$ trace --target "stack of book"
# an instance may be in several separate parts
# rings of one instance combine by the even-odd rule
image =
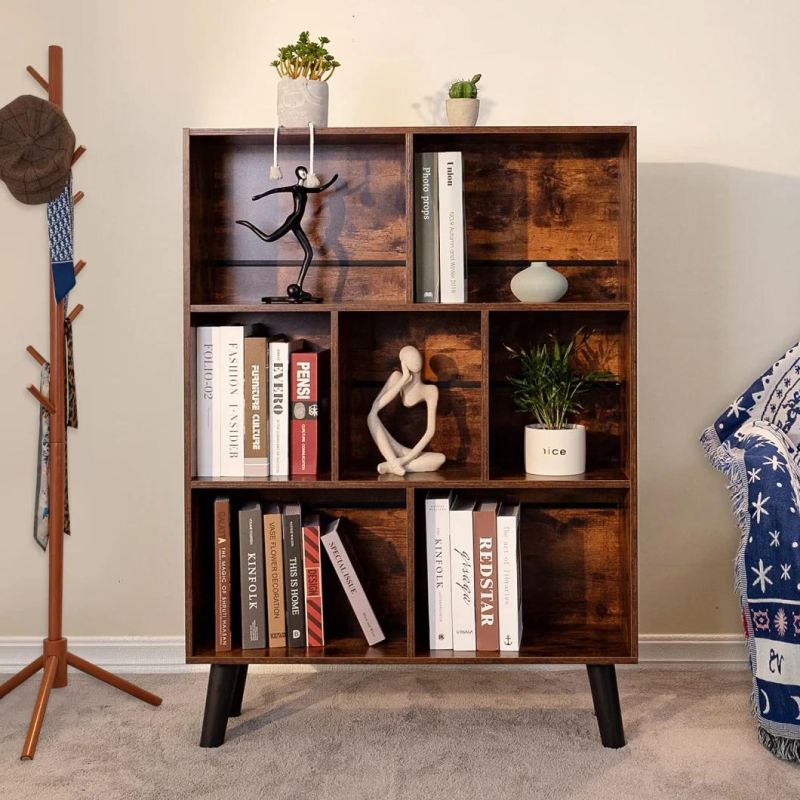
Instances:
[[[430,649],[464,651],[520,651],[522,632],[519,538],[520,505],[462,499],[445,492],[428,494],[426,498],[426,536]]]
[[[415,210],[415,301],[422,303],[465,303],[467,292],[465,220],[463,194],[463,158],[460,152],[418,153],[415,157]]]
[[[243,326],[209,326],[197,328],[197,476],[260,477],[317,474],[319,467],[319,430],[320,412],[324,399],[320,394],[321,374],[327,353],[306,352],[303,339],[291,341],[285,336],[270,337],[247,334]]]
[[[340,519],[333,519],[321,525],[319,515],[304,512],[299,504],[269,505],[264,512],[258,502],[245,505],[238,510],[238,536],[231,535],[231,503],[228,497],[215,499],[214,509],[215,531],[215,649],[221,652],[232,651],[235,632],[234,616],[240,616],[241,648],[246,649],[299,647],[324,647],[325,641],[322,565],[322,550],[326,552],[369,646],[377,644],[385,638],[355,567],[351,548],[339,528]],[[237,615],[235,602],[237,582],[240,601]]]

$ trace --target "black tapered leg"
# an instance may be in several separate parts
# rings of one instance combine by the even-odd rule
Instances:
[[[212,664],[210,669],[203,722],[200,743],[200,747],[218,747],[224,742],[228,719],[231,710],[238,677],[240,673],[240,665]]]
[[[247,677],[248,665],[244,664],[239,666],[235,682],[230,711],[228,717],[237,717],[241,715],[241,710],[244,691]]]
[[[625,739],[615,671],[615,665],[587,665],[589,681],[602,744],[609,748],[620,748],[625,746]]]

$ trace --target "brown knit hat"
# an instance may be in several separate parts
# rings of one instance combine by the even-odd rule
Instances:
[[[64,114],[55,104],[31,95],[22,95],[0,109],[0,177],[7,185],[12,195],[21,202],[28,204],[46,203],[58,197],[68,182],[75,145],[75,136]]]

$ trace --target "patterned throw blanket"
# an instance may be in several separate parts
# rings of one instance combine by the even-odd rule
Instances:
[[[701,440],[711,464],[727,476],[733,509],[742,535],[735,563],[736,585],[740,597],[753,681],[753,710],[759,725],[759,741],[776,756],[788,760],[800,761],[800,453],[797,446],[800,441],[800,343],[760,376],[704,433]]]

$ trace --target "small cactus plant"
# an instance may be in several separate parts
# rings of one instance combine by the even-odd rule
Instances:
[[[474,75],[471,80],[460,80],[451,84],[449,91],[449,97],[453,99],[476,99],[478,95],[478,91],[477,84],[481,77],[481,73]]]

